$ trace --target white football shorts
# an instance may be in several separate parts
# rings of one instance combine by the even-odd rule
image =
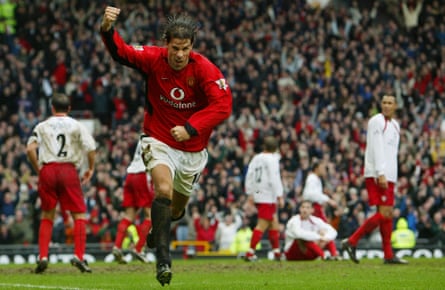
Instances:
[[[187,152],[175,149],[160,141],[152,137],[141,137],[141,146],[143,158],[148,172],[156,166],[160,164],[166,165],[170,169],[173,180],[173,188],[176,191],[189,197],[192,192],[193,186],[199,179],[201,173],[207,164],[208,158],[208,153],[206,148],[199,152]]]

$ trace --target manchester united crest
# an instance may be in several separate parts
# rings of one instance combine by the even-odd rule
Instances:
[[[187,79],[187,83],[189,87],[193,87],[195,83],[195,79],[194,77],[190,77]]]

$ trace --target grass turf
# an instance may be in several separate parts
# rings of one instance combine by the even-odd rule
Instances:
[[[384,265],[380,259],[363,259],[359,265],[353,264],[350,260],[325,262],[320,260],[303,262],[278,262],[262,259],[254,263],[250,263],[235,259],[189,259],[189,260],[173,260],[173,278],[170,285],[165,285],[163,289],[227,289],[231,290],[242,289],[371,289],[443,289],[445,284],[445,259],[409,259],[410,265]],[[31,273],[36,265],[0,265],[0,289],[161,289],[162,287],[155,278],[155,264],[149,264],[145,265],[135,262],[125,265],[98,262],[90,265],[93,270],[93,274],[81,273],[69,264],[50,264],[46,272],[38,275]]]

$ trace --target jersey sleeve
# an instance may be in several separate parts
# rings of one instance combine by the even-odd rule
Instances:
[[[322,192],[322,188],[321,181],[316,175],[312,173],[310,174],[309,174],[306,180],[303,191],[303,198],[312,202],[320,203],[321,204],[326,202],[330,199],[327,195]]]
[[[384,152],[384,141],[383,134],[384,130],[385,122],[378,118],[372,118],[368,124],[368,134],[370,134],[370,137],[368,141],[371,144],[367,144],[367,146],[371,146],[370,152],[373,156],[373,160],[376,171],[378,175],[383,175],[385,171],[386,162]]]
[[[311,217],[311,220],[316,224],[319,229],[325,231],[325,238],[328,240],[334,240],[337,236],[337,232],[333,226],[326,222],[316,217]]]
[[[312,231],[304,229],[301,224],[301,220],[299,215],[292,217],[289,221],[286,227],[285,233],[288,238],[295,239],[299,239],[307,241],[316,241],[320,239],[320,235],[315,231]]]
[[[199,134],[206,131],[209,131],[229,117],[232,111],[232,93],[226,80],[220,70],[212,63],[203,57],[198,63],[197,74],[200,78],[200,87],[203,93],[207,98],[208,104],[205,108],[193,114],[187,121]]]
[[[270,171],[269,173],[270,179],[270,185],[272,189],[272,192],[278,197],[283,196],[283,188],[280,171],[279,159],[274,156],[273,157],[268,159],[268,167]]]
[[[32,132],[27,141],[27,145],[28,145],[34,142],[40,143],[39,130],[40,127],[38,123],[34,128]]]
[[[139,45],[130,45],[126,43],[115,29],[111,28],[110,30],[106,31],[101,31],[101,36],[104,43],[112,58],[123,65],[136,69],[144,73],[149,74],[152,67],[155,57],[159,52],[159,48],[152,47]]]
[[[79,124],[80,138],[82,145],[82,149],[83,147],[86,152],[90,152],[96,150],[96,144],[94,139],[90,133],[88,131],[85,126],[80,123],[77,124]]]
[[[253,158],[248,166],[245,181],[245,188],[246,194],[250,195],[254,193],[257,189],[256,187],[255,176],[254,171],[255,173],[255,168],[254,170],[255,164],[255,157]]]

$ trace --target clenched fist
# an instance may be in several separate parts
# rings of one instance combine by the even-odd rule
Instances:
[[[120,9],[115,7],[109,6],[107,6],[105,10],[101,25],[101,30],[104,31],[108,31],[112,26],[117,19],[117,18],[120,13]]]

